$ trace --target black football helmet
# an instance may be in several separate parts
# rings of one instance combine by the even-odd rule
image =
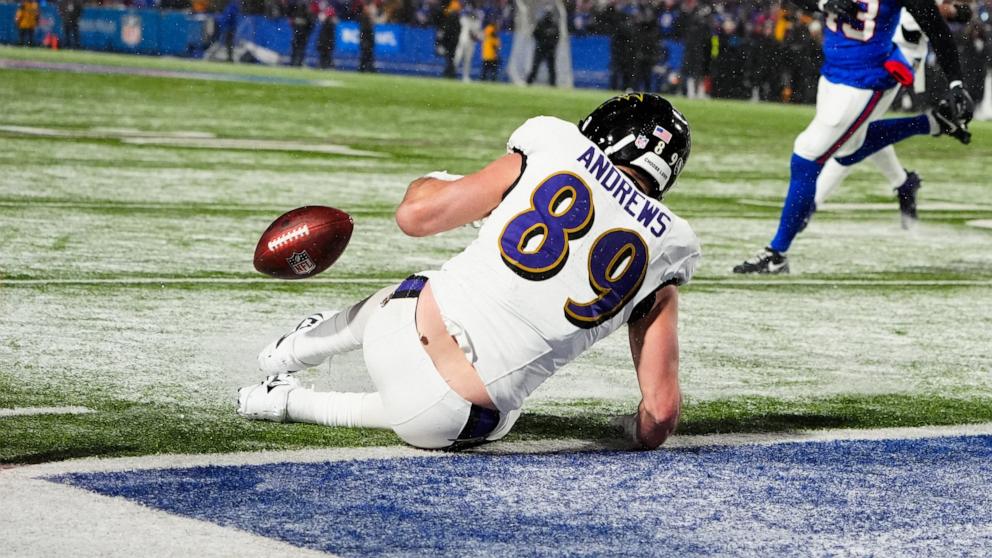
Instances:
[[[691,137],[689,125],[683,114],[673,107],[671,103],[660,95],[649,93],[633,93],[612,97],[579,122],[580,132],[595,143],[609,158],[614,164],[629,166],[639,170],[651,183],[651,196],[660,200],[673,185],[688,159],[691,148]]]

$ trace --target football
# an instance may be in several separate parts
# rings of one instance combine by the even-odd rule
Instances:
[[[338,209],[324,206],[305,206],[290,211],[277,218],[263,233],[257,244],[254,255],[254,267],[258,272],[281,279],[302,279],[321,273],[338,259],[348,244],[353,230],[353,220],[350,215]]]

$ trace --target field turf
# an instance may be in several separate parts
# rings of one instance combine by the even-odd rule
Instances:
[[[565,91],[375,75],[224,65],[165,59],[0,48],[0,279],[0,408],[85,406],[94,412],[75,415],[0,416],[0,463],[31,463],[75,457],[398,444],[392,433],[248,422],[234,415],[235,388],[260,379],[253,362],[258,349],[311,311],[340,307],[412,272],[436,267],[472,238],[472,228],[424,239],[405,238],[391,217],[408,181],[431,170],[469,173],[502,153],[508,135],[528,117],[544,114],[577,121],[610,94],[604,91]],[[868,166],[856,171],[793,246],[791,276],[739,278],[729,270],[771,239],[785,191],[792,141],[813,115],[811,107],[676,99],[693,127],[693,156],[667,204],[694,226],[705,252],[695,282],[682,290],[681,337],[685,411],[679,432],[697,434],[992,422],[992,230],[974,225],[992,221],[992,192],[987,175],[992,154],[992,125],[975,122],[973,144],[965,147],[947,138],[913,138],[897,147],[903,163],[924,177],[918,228],[901,231],[896,204],[881,175]],[[639,396],[623,335],[615,335],[572,363],[536,392],[510,440],[610,439],[609,415],[633,410]],[[251,257],[258,235],[277,214],[303,204],[335,205],[355,215],[356,233],[339,263],[315,280],[289,283],[266,279],[252,270]],[[304,377],[316,386],[355,390],[369,388],[359,356],[346,355]],[[131,74],[106,73],[106,66],[143,68]],[[57,71],[22,66],[59,64]]]

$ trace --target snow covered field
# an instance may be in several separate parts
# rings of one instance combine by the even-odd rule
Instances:
[[[235,389],[260,377],[253,366],[257,349],[313,311],[340,307],[412,272],[437,266],[472,238],[471,228],[421,240],[403,237],[391,217],[408,181],[430,170],[472,171],[501,153],[507,135],[527,117],[547,113],[575,121],[607,96],[604,92],[569,92],[338,73],[260,69],[77,53],[32,53],[6,48],[0,58],[153,67],[181,75],[105,75],[32,69],[0,69],[0,235],[0,408],[86,407],[85,414],[0,413],[0,464],[24,464],[88,457],[396,445],[391,433],[249,423],[232,415]],[[965,148],[945,138],[916,138],[898,146],[905,165],[924,176],[918,228],[904,232],[884,181],[870,169],[858,170],[817,216],[792,249],[792,276],[736,278],[729,269],[768,241],[777,221],[793,138],[812,114],[807,107],[676,100],[693,125],[693,153],[682,180],[666,202],[689,220],[702,240],[704,256],[696,281],[682,291],[681,334],[686,435],[762,433],[781,437],[798,430],[989,423],[992,414],[992,229],[971,225],[992,220],[987,162],[992,161],[992,125],[977,123],[974,144]],[[609,448],[608,415],[631,410],[639,398],[624,334],[599,344],[540,388],[509,442],[553,450],[566,439],[593,448]],[[356,229],[350,246],[335,266],[313,281],[286,283],[261,277],[250,268],[256,237],[275,216],[292,207],[314,203],[337,206],[355,215]],[[969,472],[941,468],[940,479],[960,478],[966,500],[980,506],[988,436],[892,447],[893,462],[851,460],[852,466],[901,468],[876,489],[885,491],[928,478],[899,476],[929,455],[967,454]],[[361,359],[353,353],[304,375],[309,383],[343,389],[368,388]],[[673,466],[672,483],[698,483],[703,498],[708,481],[676,455],[630,457],[632,471]],[[567,460],[606,460],[615,468],[630,454],[608,453],[598,457],[520,459],[511,468],[561,468],[545,490],[567,476]],[[964,553],[987,549],[988,521],[962,512],[960,547]],[[712,534],[709,545],[679,547],[687,553],[722,553],[729,532],[701,519],[693,539]],[[206,67],[212,72],[248,72],[297,81],[207,81],[180,77]],[[846,547],[809,534],[810,552],[863,553],[867,539],[852,536]],[[835,447],[789,448],[795,463],[831,461]],[[322,533],[319,543],[299,546],[337,551],[335,534]],[[759,518],[733,515],[734,530],[747,531]],[[822,514],[844,490],[809,503]],[[757,451],[746,456],[755,467],[778,458]],[[484,554],[523,553],[510,546],[483,548]],[[836,455],[883,451],[853,444]],[[740,482],[741,468],[728,468],[723,482]],[[650,514],[652,502],[631,506],[631,513]],[[331,75],[336,87],[307,85]],[[391,551],[426,552],[426,547],[395,547]],[[920,540],[903,532],[892,543]],[[729,449],[720,468],[740,456]],[[386,476],[399,465],[375,465]],[[64,482],[101,492],[96,484]],[[814,527],[795,522],[793,533]],[[549,498],[537,491],[520,498]],[[825,465],[815,475],[836,473]]]

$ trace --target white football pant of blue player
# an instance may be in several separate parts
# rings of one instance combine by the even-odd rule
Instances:
[[[948,134],[965,143],[971,140],[967,125],[973,113],[973,102],[963,87],[957,51],[949,30],[932,0],[822,0],[814,6],[814,0],[795,0],[804,8],[824,11],[826,19],[823,49],[824,61],[818,86],[815,118],[795,141],[791,160],[790,183],[776,234],[767,247],[732,270],[736,273],[788,273],[789,265],[786,253],[815,210],[817,181],[825,165],[834,158],[842,166],[850,166],[910,136]],[[950,82],[950,90],[935,110],[915,117],[880,119],[891,105],[900,83],[912,83],[912,67],[893,39],[903,7],[913,16],[933,45],[939,64]]]
[[[917,172],[905,170],[896,153],[894,147],[890,145],[867,158],[884,176],[895,195],[899,205],[902,227],[907,230],[912,228],[918,220],[917,205],[917,193],[923,183]],[[912,66],[914,79],[911,85],[918,96],[925,92],[925,59],[928,53],[928,40],[913,17],[904,9],[893,41],[899,48]],[[836,158],[832,158],[825,165],[817,181],[815,207],[819,208],[853,170],[854,166],[843,166]],[[966,22],[972,17],[972,10],[966,5],[943,4],[938,0],[939,9],[944,18],[949,21]]]

